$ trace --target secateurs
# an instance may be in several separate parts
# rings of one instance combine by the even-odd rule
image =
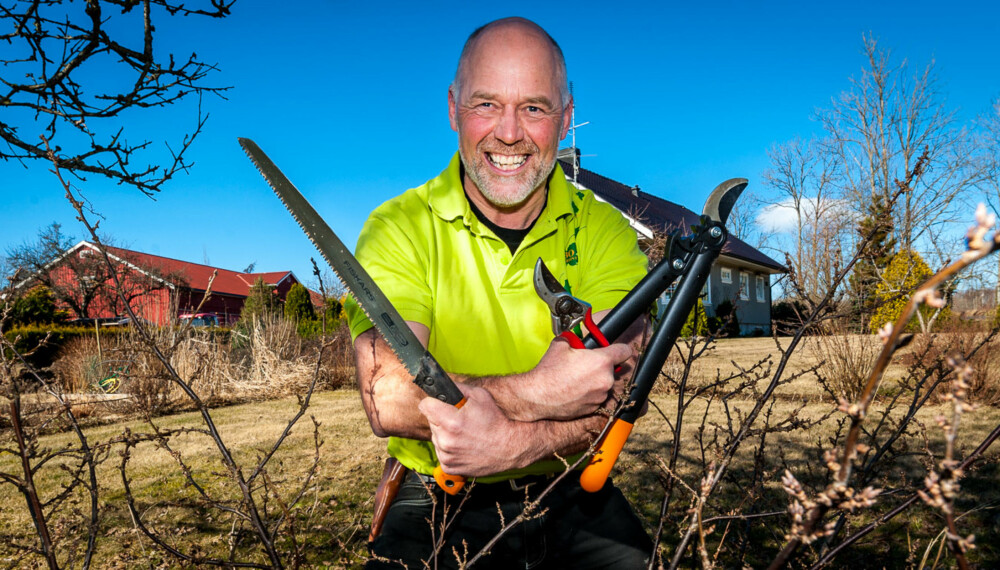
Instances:
[[[538,295],[548,306],[551,313],[553,333],[566,339],[573,348],[581,349],[585,348],[583,340],[574,331],[581,323],[601,346],[609,346],[607,340],[593,320],[591,305],[571,295],[558,281],[540,258],[536,261],[533,281],[535,290]]]

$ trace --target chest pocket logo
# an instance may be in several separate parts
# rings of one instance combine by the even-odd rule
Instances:
[[[577,246],[575,242],[570,244],[567,248],[565,252],[565,261],[566,265],[572,266],[576,266],[578,263],[578,257]]]

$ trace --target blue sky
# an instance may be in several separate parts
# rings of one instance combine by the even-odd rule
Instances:
[[[1000,90],[1000,2],[765,2],[645,3],[593,1],[511,5],[431,2],[282,2],[239,0],[229,19],[160,18],[157,50],[185,55],[191,51],[220,68],[210,81],[232,87],[224,100],[208,96],[201,105],[211,117],[190,153],[195,168],[167,184],[155,201],[134,190],[92,177],[79,187],[105,219],[100,227],[124,246],[151,253],[238,270],[254,262],[258,271],[292,270],[301,280],[310,281],[310,257],[317,254],[238,147],[236,137],[252,137],[303,192],[348,245],[352,247],[366,215],[381,202],[440,173],[456,148],[456,137],[447,124],[446,94],[463,40],[476,27],[499,16],[520,15],[540,22],[563,47],[577,102],[577,122],[591,122],[576,132],[585,167],[698,211],[706,194],[723,179],[741,175],[759,188],[770,145],[818,132],[812,114],[846,88],[862,67],[862,34],[871,33],[895,56],[921,68],[933,58],[949,105],[963,121],[985,112]],[[0,252],[33,237],[41,227],[58,221],[70,235],[84,235],[52,174],[41,164],[0,163]],[[178,143],[184,129],[194,126],[193,108],[180,106],[162,113],[130,116],[122,120],[130,138]]]

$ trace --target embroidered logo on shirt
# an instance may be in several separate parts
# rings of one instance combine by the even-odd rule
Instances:
[[[577,265],[578,261],[578,257],[577,246],[575,242],[570,244],[567,248],[565,252],[565,261],[567,265],[573,266]]]

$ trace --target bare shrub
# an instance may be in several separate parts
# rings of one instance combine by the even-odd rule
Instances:
[[[0,558],[7,567],[41,567],[43,562],[50,568],[75,567],[89,568],[95,550],[100,514],[97,468],[107,457],[107,444],[89,440],[80,427],[78,410],[59,387],[49,383],[29,361],[33,348],[22,353],[4,334],[10,310],[0,305],[0,417],[0,426],[0,459],[0,488],[10,487],[24,501],[15,504],[27,505],[26,517],[10,508],[13,504],[3,503],[4,524],[0,525]],[[57,430],[71,433],[70,439],[59,446],[42,445],[39,438],[48,430]],[[16,513],[26,527],[28,517],[35,531],[34,537],[10,531],[17,527],[6,518]],[[10,287],[0,292],[10,295]]]
[[[818,372],[823,386],[835,399],[842,398],[852,401],[856,400],[875,364],[875,360],[882,347],[881,341],[874,335],[848,333],[846,327],[835,321],[829,321],[825,328],[825,334],[816,335],[808,345],[812,355],[823,364]]]
[[[323,357],[319,369],[319,389],[338,389],[354,385],[356,380],[354,351],[349,328],[346,321],[340,319],[335,330],[327,332],[326,339],[332,342],[323,353]],[[306,344],[305,353],[311,353],[317,351],[325,338],[321,336],[309,340]]]
[[[71,339],[61,350],[58,357],[53,363],[51,368],[55,375],[56,383],[65,393],[78,393],[90,390],[100,379],[101,369],[101,360],[99,356],[98,342],[96,338],[89,336]]]
[[[217,405],[303,394],[316,368],[315,360],[323,341],[320,337],[306,342],[297,336],[294,324],[278,316],[266,320],[257,320],[242,330],[233,331],[232,336],[221,330],[170,327],[148,328],[146,332],[157,346],[167,347],[165,354],[170,364],[206,402]],[[99,343],[94,335],[75,339],[64,348],[52,368],[63,390],[72,393],[100,393],[100,381],[114,374],[119,384],[112,390],[127,397],[127,401],[111,398],[106,401],[105,412],[120,413],[134,410],[153,415],[191,407],[185,391],[171,381],[168,370],[137,330],[130,329],[119,335],[102,337]],[[318,369],[320,387],[335,388],[348,384],[353,378],[353,359],[346,324],[332,336],[333,343],[325,351]]]
[[[967,400],[973,403],[994,407],[1000,406],[1000,347],[992,341],[998,333],[998,329],[988,329],[984,324],[980,326],[966,324],[956,320],[949,320],[938,334],[919,335],[914,343],[914,349],[901,356],[900,361],[910,367],[918,367],[926,370],[945,367],[948,358],[956,354],[967,355],[967,364],[972,368],[966,381],[969,386]],[[942,385],[934,395],[934,401],[938,401],[947,393]]]

